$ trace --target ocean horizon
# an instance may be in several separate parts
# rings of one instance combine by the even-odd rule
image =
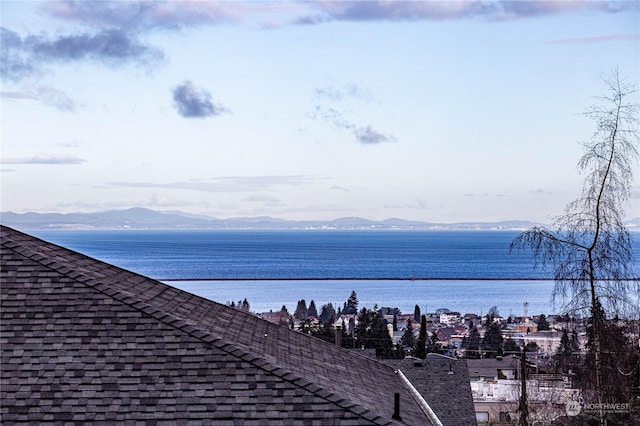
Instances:
[[[563,300],[551,304],[552,271],[536,268],[531,253],[524,251],[509,252],[509,243],[520,233],[516,231],[257,231],[206,230],[202,231],[32,231],[35,236],[118,266],[164,282],[181,289],[221,303],[237,302],[246,298],[254,312],[278,311],[284,305],[291,313],[295,310],[298,300],[314,301],[319,310],[326,302],[340,307],[354,290],[358,295],[361,307],[397,307],[403,312],[412,312],[416,304],[425,312],[445,308],[463,313],[483,313],[495,305],[503,316],[523,314],[525,302],[530,315],[562,312]],[[634,233],[634,253],[640,253],[640,234]],[[636,255],[635,270],[640,271]]]

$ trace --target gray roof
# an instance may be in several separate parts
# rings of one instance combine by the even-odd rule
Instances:
[[[424,410],[392,368],[317,339],[262,320],[250,314],[225,306],[2,226],[0,230],[1,240],[0,404],[0,423],[143,422],[150,424],[296,424],[349,425],[372,424],[430,424]],[[399,393],[401,422],[393,419],[395,393]]]
[[[502,357],[478,359],[467,359],[466,361],[470,377],[498,377],[498,370],[519,370],[521,361],[519,356],[512,355],[509,355]]]
[[[403,372],[428,403],[444,426],[457,426],[476,425],[476,418],[466,361],[436,354],[428,354],[426,359],[407,358],[403,360],[384,361],[389,365]]]

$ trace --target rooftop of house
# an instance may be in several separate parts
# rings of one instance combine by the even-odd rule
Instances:
[[[464,360],[460,360],[445,356],[431,353],[427,355],[426,359],[407,358],[402,360],[390,360],[384,362],[403,372],[428,402],[435,413],[444,425],[450,425],[463,426],[476,424],[476,419],[467,366]]]
[[[438,333],[441,333],[447,337],[450,337],[456,334],[456,331],[454,327],[441,327],[438,329]]]
[[[516,370],[520,368],[521,360],[519,356],[513,355],[508,355],[503,357],[476,359],[467,359],[466,361],[468,369],[468,373],[470,377],[498,377],[498,370]]]
[[[0,343],[2,347],[0,368],[1,421],[9,423],[141,421],[160,424],[171,424],[193,421],[220,425],[231,424],[431,424],[428,410],[409,384],[391,367],[314,338],[268,322],[248,313],[193,295],[170,286],[2,226],[0,255],[1,301]],[[394,415],[396,394],[399,398],[399,417]]]

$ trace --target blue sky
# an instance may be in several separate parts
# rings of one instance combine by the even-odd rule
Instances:
[[[631,85],[640,81],[640,10],[637,3],[617,1],[341,2],[79,1],[15,2],[2,0],[1,116],[2,210],[50,212],[96,211],[140,206],[160,210],[178,210],[223,218],[266,215],[288,219],[332,219],[351,215],[381,220],[390,217],[439,222],[527,219],[547,222],[578,196],[583,182],[575,167],[582,153],[580,142],[589,140],[595,124],[581,113],[607,90],[603,82],[616,67]],[[636,177],[628,218],[640,215],[640,175]]]

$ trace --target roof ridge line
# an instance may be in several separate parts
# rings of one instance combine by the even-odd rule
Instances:
[[[81,272],[69,270],[63,265],[58,265],[56,261],[53,265],[42,262],[42,254],[24,245],[23,241],[12,239],[7,239],[4,234],[5,239],[1,244],[13,252],[20,254],[41,265],[76,281],[146,314],[203,342],[239,358],[268,372],[275,375],[297,387],[302,388],[321,398],[331,402],[367,420],[379,424],[390,425],[398,423],[391,419],[383,417],[349,399],[343,398],[331,391],[325,389],[295,373],[287,370],[259,356],[255,356],[241,345],[226,341],[200,326],[172,313],[162,311],[133,294],[110,286],[96,278],[88,276],[86,272]],[[107,263],[64,247],[48,242],[13,229],[4,225],[0,225],[2,231],[9,229],[19,233],[28,239],[41,241],[47,246],[54,246],[68,253],[90,259],[103,264],[111,268],[119,269],[125,273],[139,276],[162,285],[167,285],[154,279]],[[256,316],[242,312],[260,321],[266,321]],[[305,384],[296,383],[301,381]],[[8,246],[12,243],[13,247]],[[20,251],[15,249],[19,247]]]
[[[413,385],[408,378],[404,375],[400,369],[396,369],[396,373],[400,378],[402,382],[406,387],[409,391],[411,395],[418,404],[423,411],[426,416],[427,416],[434,426],[444,426],[436,414],[419,392]]]

